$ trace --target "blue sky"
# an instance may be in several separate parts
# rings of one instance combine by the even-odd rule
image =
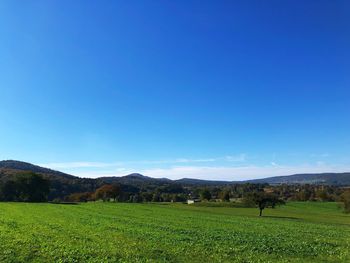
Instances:
[[[0,1],[0,159],[13,159],[26,161],[86,177],[109,175],[124,175],[130,172],[139,172],[150,176],[176,178],[189,177],[211,179],[237,180],[304,172],[350,171],[350,15],[349,1],[25,1]]]

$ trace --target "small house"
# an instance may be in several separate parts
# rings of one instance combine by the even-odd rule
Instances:
[[[187,204],[193,204],[197,202],[200,202],[200,199],[188,199],[187,202]]]

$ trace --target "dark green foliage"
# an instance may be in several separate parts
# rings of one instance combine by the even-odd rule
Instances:
[[[223,191],[219,192],[219,196],[222,201],[224,202],[228,202],[230,199],[230,192],[227,190],[221,190]]]
[[[153,194],[152,198],[152,202],[162,202],[162,199],[160,194],[159,191],[157,191]]]
[[[180,185],[175,183],[176,184],[169,184],[158,188],[159,192],[166,193],[183,193],[185,192],[184,188]]]
[[[341,201],[343,202],[344,206],[344,210],[346,213],[350,213],[350,191],[347,191],[343,193],[341,197]]]
[[[17,180],[15,181],[18,187],[18,192],[19,200],[27,202],[42,202],[47,200],[47,197],[49,193],[49,181],[34,173],[27,173],[29,174],[24,174],[17,176]]]
[[[131,195],[129,201],[129,202],[136,203],[141,203],[143,201],[142,197],[138,194],[134,194],[136,195]]]
[[[18,193],[17,189],[17,186],[14,180],[10,180],[5,182],[0,185],[0,200],[5,201],[15,201],[17,198]]]
[[[207,189],[203,189],[200,194],[201,200],[205,200],[208,201],[210,200],[212,196],[209,190]]]
[[[148,192],[141,192],[141,196],[144,202],[148,202],[152,201],[153,195],[152,193]]]
[[[10,180],[3,183],[0,190],[2,200],[7,201],[12,201],[35,202],[42,202],[46,201],[49,193],[49,181],[45,179],[39,175],[31,172],[23,173],[18,174]]]

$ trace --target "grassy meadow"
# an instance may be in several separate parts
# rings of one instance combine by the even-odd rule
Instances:
[[[275,209],[265,209],[263,217],[258,218],[258,209],[250,208],[215,207],[202,205],[168,204],[137,204],[96,202],[76,205],[19,203],[0,203],[0,262],[350,262],[350,216],[341,212],[336,203],[291,203]]]

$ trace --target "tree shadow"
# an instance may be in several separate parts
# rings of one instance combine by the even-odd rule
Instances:
[[[271,218],[282,219],[297,220],[301,220],[301,218],[294,217],[278,216],[264,215],[261,217],[267,218]]]
[[[50,204],[61,205],[79,205],[79,203],[77,202],[49,202]]]

